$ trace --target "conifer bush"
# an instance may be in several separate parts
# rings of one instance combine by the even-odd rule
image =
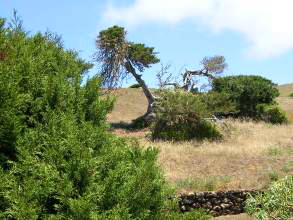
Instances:
[[[106,115],[113,107],[113,99],[101,97],[99,77],[94,77],[87,81],[85,85],[81,84],[83,76],[92,65],[80,59],[74,51],[65,50],[59,37],[49,33],[28,36],[19,23],[15,26],[6,26],[3,18],[0,24],[0,51],[5,53],[5,59],[0,59],[0,211],[0,219],[133,219],[164,219],[165,184],[156,162],[157,150],[151,149],[144,150],[136,144],[114,136],[107,132]]]
[[[238,76],[231,76],[218,78],[212,81],[212,91],[221,93],[223,92],[230,96],[231,101],[235,102],[236,106],[236,110],[238,111],[238,116],[242,117],[257,118],[258,116],[257,105],[262,104],[266,104],[270,105],[275,104],[275,97],[279,96],[279,92],[275,84],[271,81],[260,76],[253,76],[255,75],[248,76],[240,75]]]
[[[222,137],[222,136],[216,125],[205,119],[210,117],[214,109],[212,108],[218,103],[214,103],[214,105],[207,101],[207,95],[195,95],[178,90],[174,92],[170,91],[162,93],[160,102],[157,107],[156,118],[154,123],[151,129],[153,139],[160,139],[167,140],[180,141],[194,139],[202,140],[203,139],[218,139]],[[209,99],[213,101],[213,98]]]

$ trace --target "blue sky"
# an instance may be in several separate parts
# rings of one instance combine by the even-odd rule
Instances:
[[[32,33],[49,30],[62,35],[65,47],[69,49],[74,49],[80,52],[80,56],[90,62],[95,51],[95,38],[100,31],[114,24],[126,27],[129,41],[144,43],[155,48],[163,64],[171,64],[170,71],[176,74],[185,69],[199,69],[202,58],[206,56],[221,55],[225,56],[228,68],[224,75],[253,74],[260,75],[270,79],[279,84],[293,83],[293,26],[291,22],[293,18],[291,11],[293,4],[290,0],[162,0],[85,0],[81,1],[75,0],[52,0],[48,1],[32,0],[0,0],[0,17],[11,18],[15,8],[23,20],[25,28]],[[155,75],[160,69],[160,63],[145,72],[143,76],[150,87],[154,87],[158,84]],[[128,80],[123,86],[133,84],[134,80]],[[91,74],[95,74],[96,70],[92,69]]]

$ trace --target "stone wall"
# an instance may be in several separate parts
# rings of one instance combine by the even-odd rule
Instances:
[[[244,212],[245,202],[249,194],[253,196],[263,192],[255,191],[250,191],[246,190],[244,191],[238,191],[216,192],[199,192],[195,193],[183,194],[179,196],[179,207],[182,212],[186,212],[193,208],[199,209],[197,208],[205,209],[208,213],[212,215],[212,216],[229,215],[239,214]]]

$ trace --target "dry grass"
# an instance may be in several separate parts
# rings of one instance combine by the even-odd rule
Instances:
[[[120,129],[113,131],[117,134],[123,136],[133,136],[139,138],[143,145],[156,147],[160,149],[159,159],[158,161],[168,181],[180,191],[218,190],[237,189],[262,189],[268,186],[271,181],[276,179],[285,175],[293,175],[293,124],[289,125],[275,126],[263,123],[230,121],[231,132],[226,132],[224,141],[218,142],[184,142],[180,143],[162,142],[158,142],[154,143],[149,141],[144,137],[147,131],[131,132]],[[125,89],[117,91],[118,98],[114,110],[109,116],[108,120],[113,123],[128,122],[140,116],[145,112],[147,105],[145,97],[140,89]],[[280,86],[281,97],[278,100],[281,106],[293,120],[293,99],[285,95],[292,91],[293,85]]]
[[[162,168],[167,179],[171,184],[177,187],[178,191],[218,190],[237,189],[262,189],[266,187],[271,180],[278,178],[278,176],[293,175],[293,125],[273,126],[262,123],[247,122],[229,121],[232,132],[226,135],[225,141],[219,142],[184,142],[180,143],[162,142],[158,142],[154,144],[149,142],[145,143],[160,148],[159,163]]]
[[[283,96],[288,97],[289,95],[289,94],[293,93],[293,83],[289,84],[287,84],[278,86],[279,92],[280,92],[280,96],[283,97]]]
[[[129,88],[127,89],[122,89],[115,91],[114,95],[116,96],[116,100],[115,105],[113,110],[108,116],[108,121],[112,123],[117,123],[121,122],[128,123],[132,121],[134,119],[142,115],[146,112],[147,106],[147,101],[141,89]]]
[[[282,108],[283,109],[288,113],[288,116],[291,121],[293,121],[293,98],[288,96],[290,95],[289,94],[293,93],[293,84],[285,84],[287,85],[282,85],[278,87],[279,91],[280,91],[280,95],[277,99],[277,100]]]
[[[277,100],[280,105],[282,109],[286,111],[290,120],[293,121],[293,98],[291,97],[281,96],[277,98]]]

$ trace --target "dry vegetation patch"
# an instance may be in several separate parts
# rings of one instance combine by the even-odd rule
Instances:
[[[113,110],[108,116],[108,121],[111,123],[129,123],[134,119],[142,115],[146,112],[147,106],[147,101],[144,94],[143,95],[142,89],[138,88],[129,88],[127,89],[121,89],[114,91],[113,95],[116,96],[116,100],[115,105]]]
[[[264,189],[271,181],[283,176],[293,174],[293,125],[272,125],[263,123],[247,122],[242,122],[231,119],[228,123],[230,128],[230,132],[226,132],[225,140],[218,142],[196,142],[196,141],[176,143],[168,142],[153,142],[143,141],[145,145],[157,147],[160,149],[159,162],[168,181],[177,187],[178,192],[202,191],[207,190],[256,189]]]
[[[284,96],[288,97],[290,93],[291,94],[293,91],[293,83],[289,84],[287,84],[278,86],[278,87],[280,94],[281,97]]]

